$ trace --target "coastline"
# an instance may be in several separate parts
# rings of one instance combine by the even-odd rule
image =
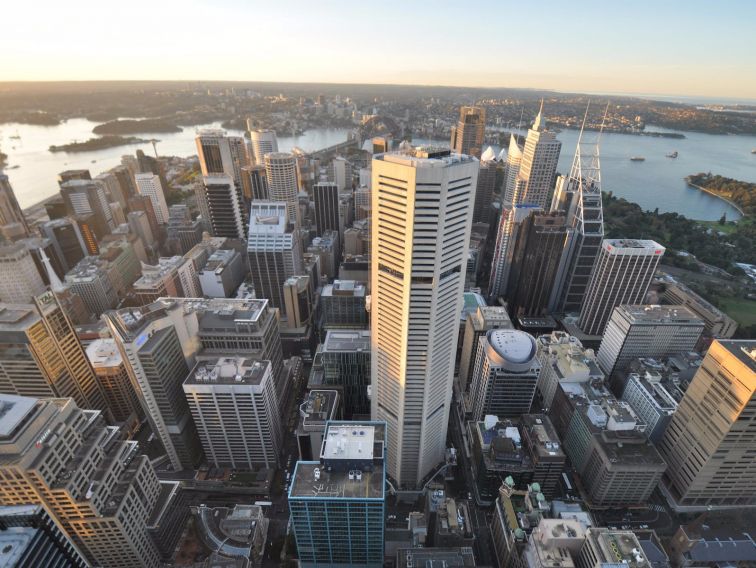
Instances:
[[[691,183],[688,177],[686,177],[685,180],[688,186],[705,192],[724,201],[730,205],[738,211],[741,215],[741,217],[746,217],[747,215],[739,205],[730,199],[723,196],[705,187]]]

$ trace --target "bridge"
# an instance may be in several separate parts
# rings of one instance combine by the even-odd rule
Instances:
[[[311,156],[322,160],[324,159],[331,158],[353,148],[359,148],[359,144],[357,139],[353,138],[346,141],[312,152]]]

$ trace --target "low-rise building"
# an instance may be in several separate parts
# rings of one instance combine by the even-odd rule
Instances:
[[[341,419],[341,397],[338,390],[314,389],[308,392],[304,400],[299,406],[299,419],[296,432],[300,461],[311,461],[319,454],[322,444],[326,426],[329,421]]]

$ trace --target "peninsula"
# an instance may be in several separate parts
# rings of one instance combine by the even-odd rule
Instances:
[[[126,137],[114,135],[107,135],[107,136],[92,138],[83,142],[76,142],[60,145],[52,145],[48,148],[50,152],[66,152],[71,153],[92,151],[126,145],[138,144],[150,142],[150,140],[131,136]]]

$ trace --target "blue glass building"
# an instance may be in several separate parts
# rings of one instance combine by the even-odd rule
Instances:
[[[385,482],[385,423],[366,421],[329,421],[326,427],[319,461],[301,461],[297,463],[288,496],[292,523],[300,562],[303,567],[327,567],[382,568],[384,555]]]

